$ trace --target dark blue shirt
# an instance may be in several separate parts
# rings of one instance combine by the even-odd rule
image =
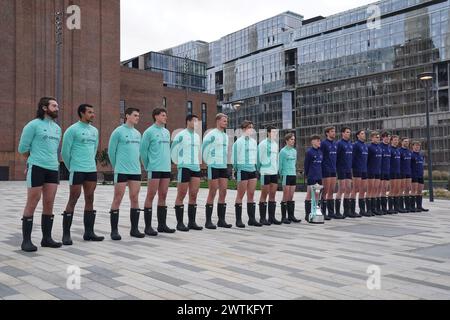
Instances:
[[[306,153],[304,165],[305,175],[308,178],[318,179],[321,180],[322,178],[322,168],[323,154],[321,150],[310,147]]]
[[[368,150],[368,149],[367,145],[363,142],[359,140],[353,144],[353,158],[352,162],[353,170],[357,172],[363,173],[367,173]]]
[[[326,139],[321,142],[321,146],[320,149],[323,153],[322,172],[325,173],[331,174],[336,173],[336,166],[337,150],[337,146],[336,142],[328,139]]]
[[[400,173],[404,175],[411,175],[411,162],[412,152],[408,149],[401,147],[403,148],[400,148],[401,161],[400,162]]]
[[[353,146],[351,142],[343,139],[341,139],[337,144],[337,161],[336,163],[337,171],[341,173],[351,173],[352,171]]]
[[[411,177],[414,178],[423,178],[424,174],[424,159],[423,155],[417,152],[412,152],[411,163]]]
[[[381,170],[382,174],[388,175],[390,174],[391,152],[391,147],[389,144],[381,143],[382,155],[382,161]]]
[[[391,147],[391,151],[390,168],[390,173],[395,174],[400,174],[400,160],[401,156],[400,155],[400,150],[399,148]]]
[[[371,174],[381,175],[382,155],[382,150],[380,145],[378,144],[371,143],[368,148],[368,173]]]

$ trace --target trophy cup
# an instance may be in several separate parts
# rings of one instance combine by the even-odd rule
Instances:
[[[320,201],[323,188],[323,186],[318,184],[316,184],[311,187],[311,191],[312,207],[311,214],[309,219],[310,221],[309,222],[313,224],[324,224],[324,217],[321,211],[320,205]]]

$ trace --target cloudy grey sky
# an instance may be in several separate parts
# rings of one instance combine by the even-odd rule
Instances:
[[[121,2],[121,57],[122,61],[149,51],[158,51],[192,40],[214,41],[228,34],[246,27],[259,21],[289,10],[302,15],[307,19],[318,15],[327,16],[371,3],[376,2],[376,0],[235,0],[126,0]]]

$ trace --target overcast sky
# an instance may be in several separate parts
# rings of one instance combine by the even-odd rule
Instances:
[[[121,61],[125,60],[150,51],[159,51],[192,40],[203,40],[209,42],[220,39],[221,37],[244,28],[257,22],[289,10],[302,15],[307,19],[320,15],[327,16],[371,3],[376,2],[376,0],[235,0],[127,0],[121,2]]]

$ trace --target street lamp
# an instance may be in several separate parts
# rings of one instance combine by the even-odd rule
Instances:
[[[432,171],[432,157],[431,146],[432,148],[431,141],[430,125],[429,96],[429,90],[432,85],[434,77],[434,73],[430,72],[425,72],[418,75],[418,79],[423,85],[425,89],[426,93],[426,112],[427,134],[428,156],[428,174],[429,194],[430,202],[434,202],[433,182]]]

